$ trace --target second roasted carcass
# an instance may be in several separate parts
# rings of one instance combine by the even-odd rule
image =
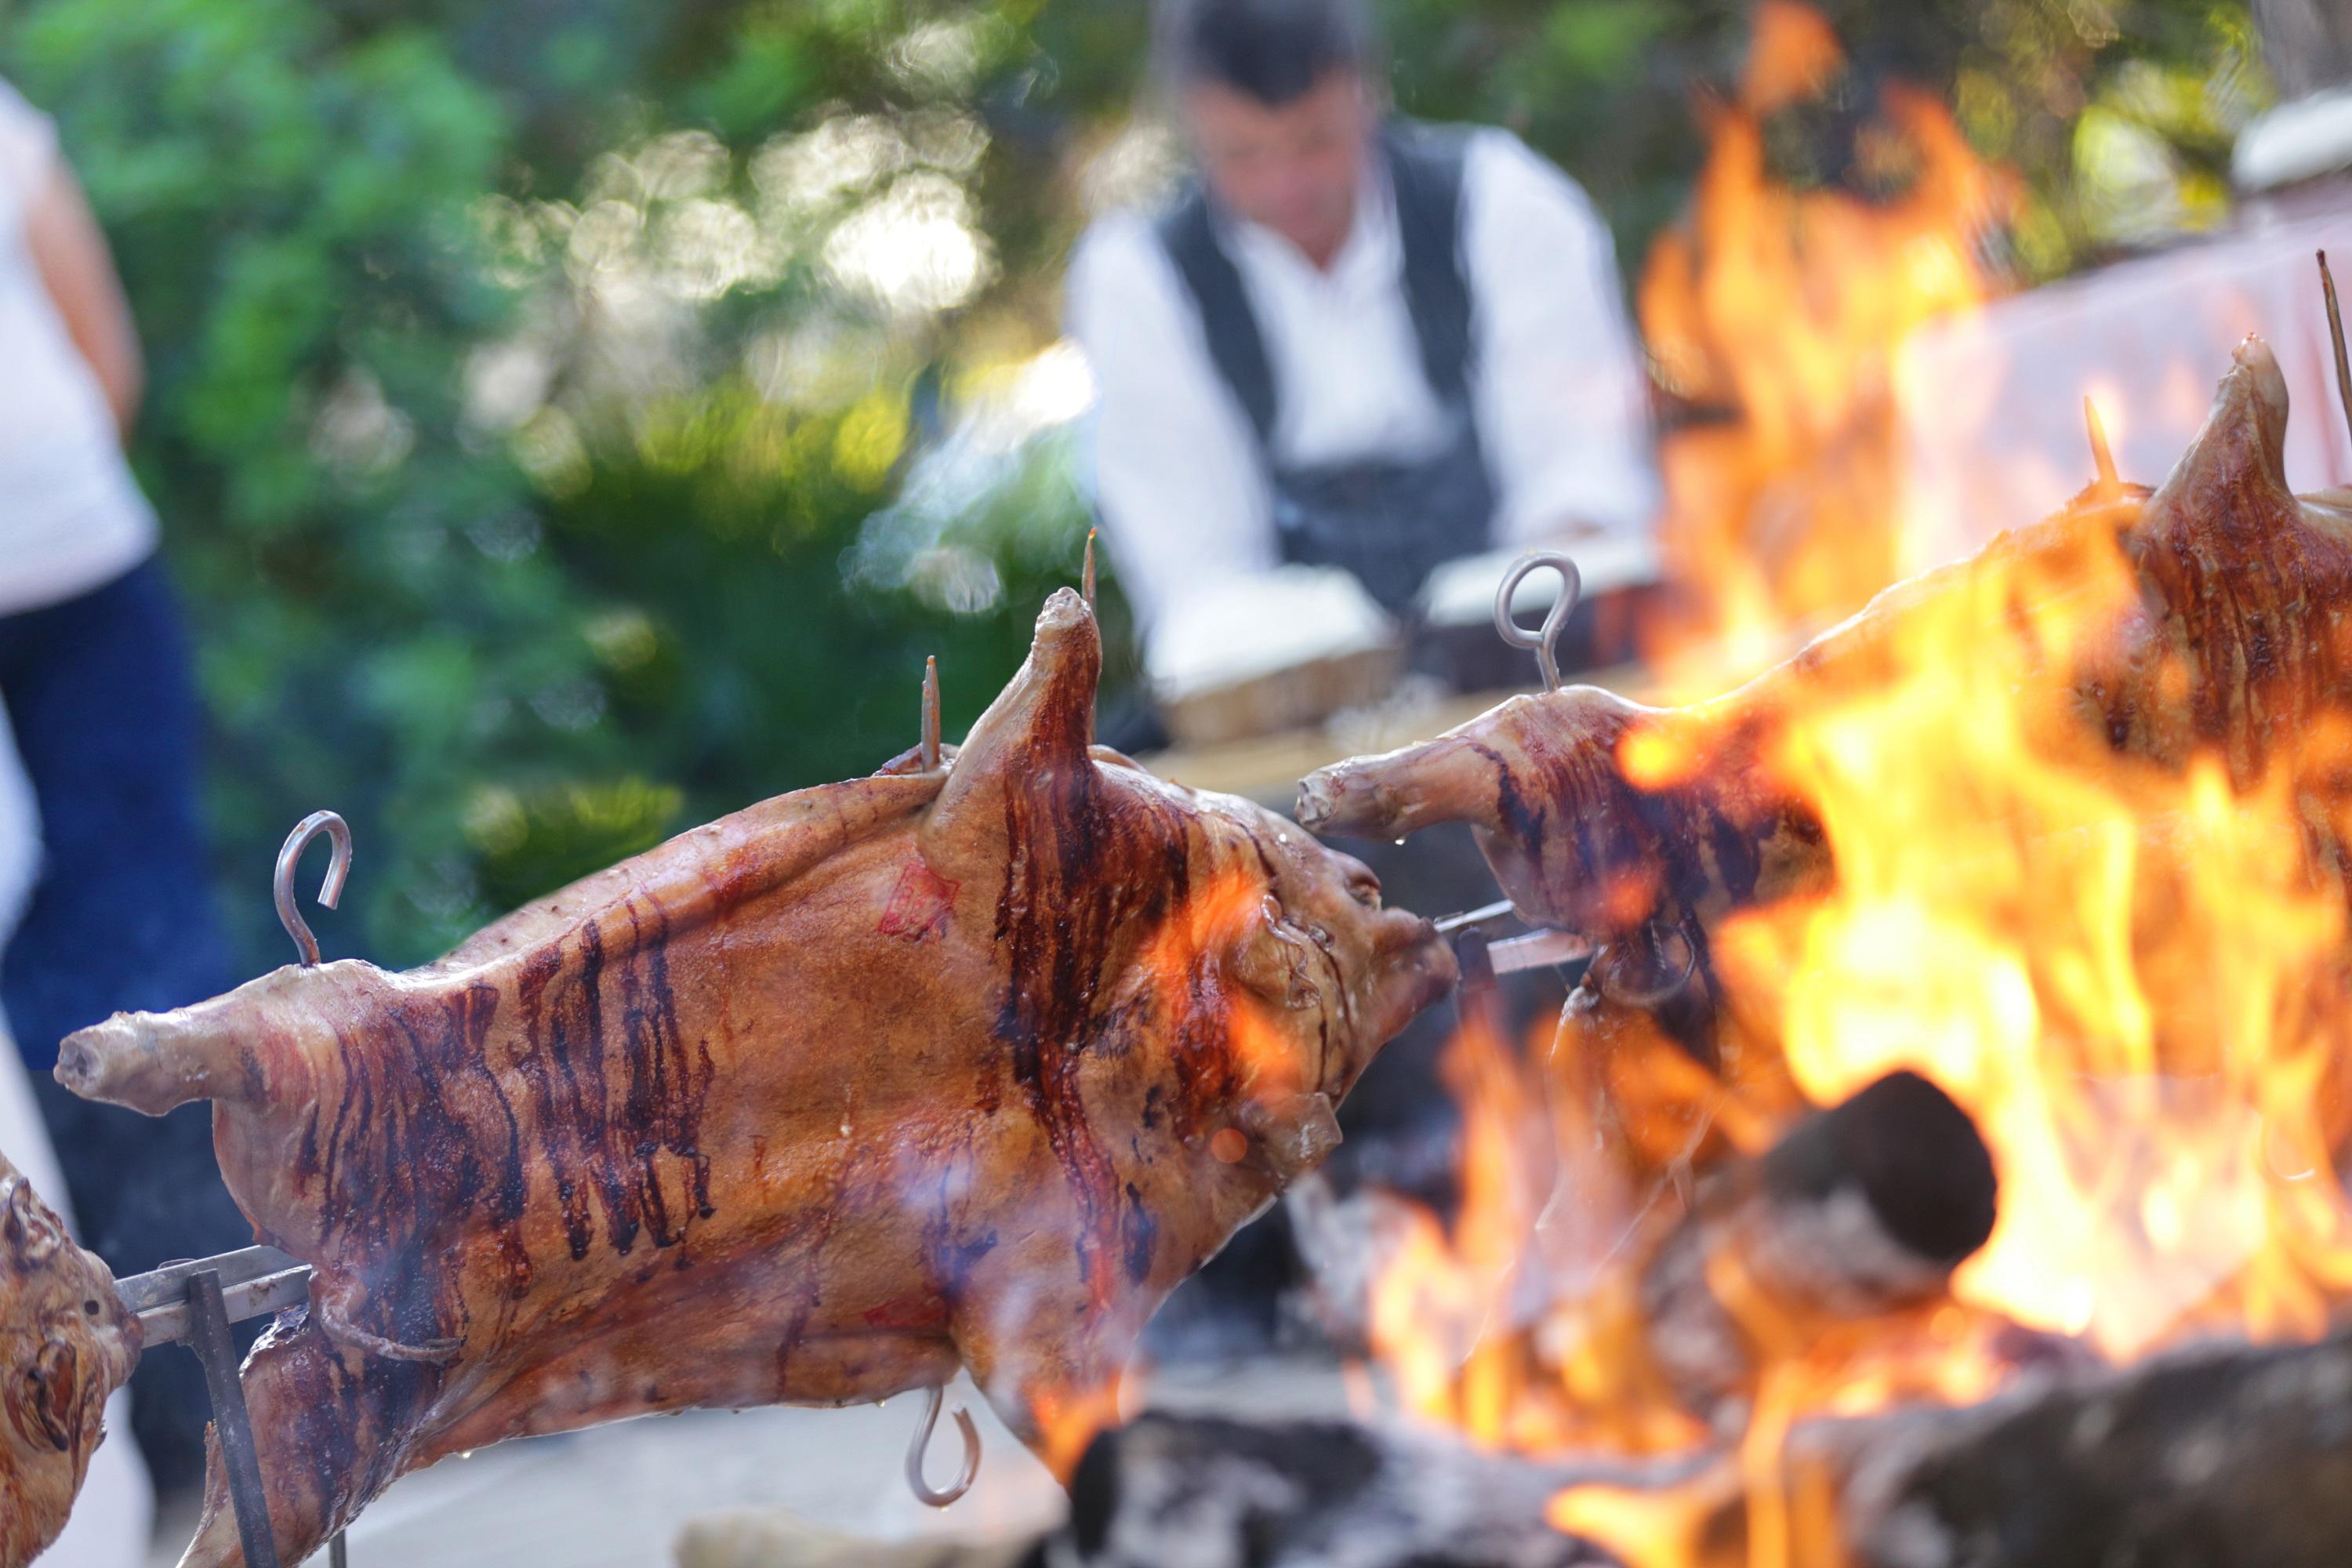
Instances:
[[[103,1412],[108,1396],[128,1380],[138,1357],[139,1329],[119,1300],[111,1274],[96,1256],[79,1247],[15,1166],[0,1156],[0,1568],[23,1568],[57,1538],[103,1435]]]
[[[1805,796],[1780,764],[1779,745],[1792,718],[1889,682],[1921,617],[1977,616],[1986,641],[2035,636],[2026,625],[2071,595],[2086,603],[2084,634],[2035,652],[2037,689],[2027,694],[2036,743],[2056,752],[2102,746],[2117,763],[2183,770],[2194,756],[2220,757],[2234,787],[2247,789],[2323,719],[2352,710],[2352,491],[2297,498],[2284,479],[2286,387],[2269,348],[2252,338],[2241,347],[2201,435],[2157,491],[2103,480],[2048,521],[2003,534],[1977,556],[1896,586],[1790,659],[1722,699],[1682,709],[1648,708],[1591,687],[1514,699],[1434,742],[1324,769],[1302,785],[1298,817],[1315,830],[1391,838],[1438,822],[1470,822],[1502,886],[1526,918],[1619,944],[1638,937],[1645,964],[1686,967],[1679,942],[1655,953],[1660,931],[1698,941],[1730,911],[1821,889],[1834,878],[1832,851]],[[2322,784],[2300,794],[2316,866],[2350,876],[2334,792]]]
[[[1771,1366],[1808,1389],[1940,1389],[1954,1366],[1987,1373],[2049,1352],[2042,1331],[2119,1357],[2238,1317],[2263,1335],[2317,1331],[2342,1300],[2340,1258],[2352,1220],[2328,1172],[2352,1167],[2352,1058],[2343,1031],[2352,959],[2352,492],[2296,497],[2284,480],[2285,385],[2268,349],[2241,347],[2202,432],[2155,491],[2102,477],[2056,515],[1892,590],[1784,663],[1712,702],[1652,708],[1587,688],[1516,699],[1422,747],[1343,763],[1306,781],[1299,814],[1310,826],[1371,837],[1466,820],[1522,915],[1592,938],[1598,951],[1525,1098],[1546,1108],[1520,1260],[1522,1330],[1494,1358],[1536,1368],[1507,1428],[1675,1444],[1734,1431]],[[1889,1321],[1827,1329],[1711,1237],[1704,1175],[1755,1171],[1811,1108],[1835,1107],[1893,1068],[1916,1071],[1961,1110],[2009,1193],[1914,1353]],[[1654,1295],[1641,1239],[1696,1226],[1706,1265],[1663,1275],[1706,1281],[1739,1332],[1696,1334]],[[2169,1227],[2166,1202],[2208,1203],[2251,1194],[2228,1217]],[[1827,1249],[1846,1264],[1885,1256],[1864,1227]],[[1933,1185],[1906,1175],[1896,1186],[1915,1205]]]
[[[999,1413],[1065,1474],[1101,1420],[1142,1325],[1167,1293],[1338,1140],[1332,1111],[1381,1044],[1452,983],[1452,957],[1423,920],[1382,909],[1370,872],[1245,802],[1180,789],[1089,743],[1101,648],[1089,606],[1066,590],[1046,605],[1029,661],[950,760],[785,795],[692,832],[498,922],[434,965],[400,974],[350,962],[281,971],[182,1013],[118,1017],[66,1041],[58,1077],[79,1092],[152,1113],[209,1097],[224,1173],[259,1235],[317,1269],[310,1307],[282,1316],[256,1347],[245,1373],[280,1555],[299,1562],[400,1474],[482,1445],[661,1410],[875,1400],[971,1371]],[[242,1561],[215,1463],[206,1520],[185,1562],[212,1568]]]

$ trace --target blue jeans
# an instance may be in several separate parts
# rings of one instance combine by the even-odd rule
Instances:
[[[228,973],[222,936],[214,914],[195,804],[201,721],[176,606],[159,565],[152,560],[99,589],[61,604],[0,618],[0,693],[39,807],[44,854],[41,878],[0,968],[0,996],[29,1069],[40,1076],[53,1068],[62,1037],[120,1010],[165,1010],[215,994]]]
[[[152,560],[109,584],[62,604],[0,617],[0,691],[40,813],[44,856],[40,879],[0,966],[0,1001],[29,1068],[85,1240],[119,1274],[246,1244],[251,1236],[223,1188],[212,1152],[208,1107],[191,1105],[159,1121],[69,1096],[48,1078],[62,1037],[120,1010],[167,1010],[226,990],[229,966],[212,901],[195,801],[202,726],[176,604],[160,566]],[[200,1468],[206,1399],[192,1357],[150,1356],[134,1383],[134,1427],[160,1482],[169,1487]]]

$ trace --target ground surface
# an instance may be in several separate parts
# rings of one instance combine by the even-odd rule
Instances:
[[[948,1400],[971,1408],[982,1432],[983,1461],[974,1489],[951,1510],[935,1512],[914,1500],[903,1477],[904,1452],[923,1409],[921,1395],[907,1394],[882,1405],[833,1410],[784,1409],[646,1418],[572,1436],[501,1445],[403,1479],[378,1500],[351,1531],[351,1568],[467,1568],[476,1564],[561,1563],[566,1568],[667,1568],[679,1528],[697,1516],[749,1508],[783,1508],[817,1525],[888,1539],[944,1532],[972,1536],[1031,1533],[1059,1521],[1063,1497],[1046,1471],[993,1419],[967,1383],[959,1382]],[[1343,1414],[1348,1406],[1338,1373],[1327,1366],[1287,1362],[1169,1373],[1153,1381],[1146,1396],[1152,1405],[1291,1416]],[[155,1568],[170,1568],[194,1528],[184,1511],[159,1527]],[[936,1485],[952,1478],[957,1436],[943,1418],[929,1470]]]

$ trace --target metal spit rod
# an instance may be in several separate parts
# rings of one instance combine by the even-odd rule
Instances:
[[[1555,929],[1541,928],[1489,944],[1486,951],[1496,974],[1508,973],[1583,961],[1593,956],[1597,948],[1586,938]],[[1445,917],[1432,922],[1437,933],[1450,937],[1515,915],[1512,901],[1506,900],[1475,910]]]
[[[283,1310],[307,1300],[310,1268],[273,1247],[255,1247],[218,1256],[177,1263],[117,1281],[117,1291],[126,1308],[139,1320],[146,1346],[194,1341],[191,1281],[198,1273],[211,1273],[215,1279],[226,1320],[231,1323]]]

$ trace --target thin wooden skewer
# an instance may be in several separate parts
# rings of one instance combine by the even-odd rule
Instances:
[[[2093,398],[2086,395],[2083,402],[2091,448],[2096,472],[2097,488],[2103,492],[2112,492],[2120,488],[2120,479],[2100,414]]]
[[[2347,358],[2346,336],[2336,289],[2324,250],[2320,250],[2317,256],[2337,375],[2339,395],[2348,430],[2352,430],[2352,358]]]
[[[928,658],[922,689],[921,717],[921,760],[925,772],[936,771],[941,764],[940,708],[937,660],[935,656]]]
[[[1095,610],[1097,600],[1096,543],[1098,529],[1090,527],[1086,542],[1082,584],[1083,595],[1090,611]]]

